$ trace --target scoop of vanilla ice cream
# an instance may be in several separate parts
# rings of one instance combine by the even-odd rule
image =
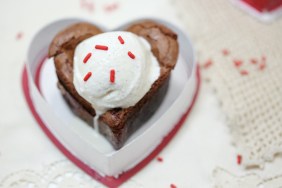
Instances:
[[[133,106],[148,92],[154,82],[160,76],[160,69],[159,64],[151,51],[151,48],[148,42],[144,39],[130,32],[113,31],[96,35],[81,42],[75,49],[73,69],[74,73],[73,82],[78,94],[91,103],[97,114],[100,115],[110,109],[119,107],[122,108]]]

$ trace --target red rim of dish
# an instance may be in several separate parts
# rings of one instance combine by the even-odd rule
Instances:
[[[262,0],[258,1],[250,0],[242,0],[240,1],[250,6],[258,11],[262,13],[267,12],[269,12],[277,10],[280,8],[282,8],[282,1],[280,0],[277,1],[277,0],[272,1],[268,0]]]
[[[190,113],[196,101],[199,92],[201,80],[200,75],[200,69],[197,65],[196,72],[196,79],[197,83],[196,88],[191,105],[189,107],[185,113],[182,116],[178,122],[170,132],[164,138],[162,142],[145,158],[134,167],[127,171],[122,174],[117,178],[110,176],[103,176],[101,175],[89,166],[84,163],[78,158],[71,153],[53,134],[47,127],[42,120],[40,116],[37,112],[34,105],[30,94],[27,69],[25,65],[22,74],[22,87],[25,98],[31,112],[39,125],[48,137],[57,147],[65,156],[86,173],[96,180],[109,187],[113,188],[117,187],[126,181],[133,176],[149,163],[149,162],[155,158],[170,141],[172,139],[183,124]],[[43,62],[41,62],[36,72],[35,82],[40,91],[39,83],[39,79],[42,66]]]

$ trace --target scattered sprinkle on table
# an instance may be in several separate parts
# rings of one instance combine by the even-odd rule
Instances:
[[[237,155],[237,164],[240,165],[242,161],[242,156],[241,155]]]

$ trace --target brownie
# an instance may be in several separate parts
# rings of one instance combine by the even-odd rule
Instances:
[[[142,37],[146,39],[151,46],[151,51],[157,59],[160,66],[160,76],[152,85],[149,91],[144,95],[142,99],[133,106],[126,108],[117,108],[109,110],[99,117],[99,131],[108,139],[115,149],[121,148],[128,137],[145,122],[149,119],[151,115],[155,112],[165,95],[168,88],[169,77],[171,71],[175,66],[178,55],[178,48],[177,35],[171,30],[163,25],[149,20],[133,23],[126,30]],[[89,102],[88,102],[78,94],[73,84],[73,61],[74,51],[77,45],[82,41],[92,36],[104,32],[95,26],[88,23],[79,23],[70,26],[56,35],[49,48],[49,58],[54,57],[54,61],[58,80],[58,86],[63,96],[75,114],[92,126],[93,126],[93,118],[95,115],[95,110]]]

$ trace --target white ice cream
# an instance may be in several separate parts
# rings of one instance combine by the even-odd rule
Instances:
[[[135,105],[149,90],[151,86],[160,74],[160,68],[157,60],[152,53],[149,43],[144,39],[132,33],[116,31],[117,32],[109,32],[97,35],[94,36],[83,41],[76,47],[74,57],[74,72],[73,83],[78,93],[90,103],[91,103],[98,116],[104,113],[109,109],[118,107],[125,108]],[[108,46],[108,50],[100,50],[95,48],[96,45]],[[114,81],[111,82],[110,75],[111,70],[115,71]],[[84,76],[91,71],[91,75],[87,81],[84,81]],[[91,53],[91,57],[84,64],[84,60],[88,53]],[[129,50],[135,57],[134,59],[128,55]],[[119,35],[123,39],[124,44],[118,39]]]

